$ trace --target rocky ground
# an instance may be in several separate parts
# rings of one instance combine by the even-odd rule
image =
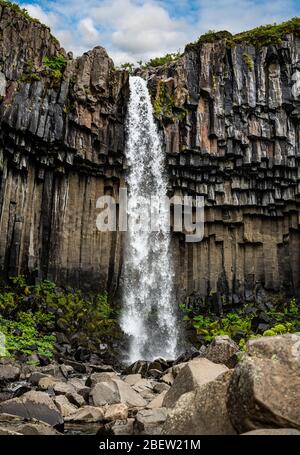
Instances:
[[[124,435],[140,434],[147,435],[164,434],[168,435],[243,434],[283,434],[300,435],[300,334],[262,337],[248,341],[246,352],[240,352],[237,345],[227,336],[217,337],[213,343],[199,351],[193,350],[183,355],[174,362],[158,359],[152,362],[139,361],[118,373],[112,366],[98,362],[94,364],[69,360],[62,364],[54,363],[39,367],[5,359],[0,361],[0,435],[52,435],[75,434]]]

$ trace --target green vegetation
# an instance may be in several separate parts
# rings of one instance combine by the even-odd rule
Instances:
[[[21,8],[18,4],[9,2],[9,1],[4,0],[0,0],[0,6],[5,7],[7,7],[16,12],[22,15],[22,17],[28,21],[38,23],[40,23],[41,22],[37,19],[31,17],[28,12],[25,8]]]
[[[61,78],[67,62],[64,56],[60,54],[57,55],[52,57],[44,57],[43,62],[44,67],[47,69],[50,76],[54,78],[55,79],[59,79]]]
[[[29,60],[26,64],[24,68],[24,72],[23,73],[19,79],[20,82],[31,82],[40,80],[40,76],[36,69],[33,61],[31,60]]]
[[[11,285],[3,285],[0,291],[0,331],[6,336],[6,356],[14,356],[17,352],[28,355],[35,353],[51,358],[54,354],[55,332],[62,332],[67,336],[76,338],[76,342],[90,349],[96,349],[100,341],[106,341],[111,337],[117,337],[119,333],[117,321],[117,315],[108,302],[107,294],[100,294],[85,296],[79,291],[67,290],[60,289],[52,282],[45,280],[35,285],[28,285],[23,276],[11,279]]]
[[[243,59],[249,70],[249,71],[253,71],[254,67],[254,63],[252,58],[251,55],[250,55],[246,53],[243,54]]]
[[[156,97],[153,102],[154,112],[157,116],[163,116],[168,118],[174,121],[176,119],[181,120],[185,118],[186,114],[185,109],[176,107],[174,100],[174,95],[168,89],[167,85],[164,81],[160,81]]]
[[[269,45],[273,45],[280,44],[283,38],[288,34],[293,33],[300,37],[300,17],[295,17],[280,24],[270,24],[261,26],[232,36],[228,31],[219,31],[221,32],[210,31],[201,36],[195,43],[191,43],[186,46],[186,49],[190,49],[204,43],[211,43],[220,40],[225,40],[227,45],[231,47],[239,43],[245,43],[249,45],[252,45],[258,48]]]
[[[169,53],[164,56],[150,59],[149,61],[143,64],[141,63],[143,62],[139,62],[142,67],[143,68],[156,67],[171,63],[172,62],[177,61],[182,55],[183,54],[179,51],[175,53]]]
[[[264,314],[270,321],[270,328],[263,331],[258,328],[254,328],[257,322],[257,318],[259,315],[259,310],[246,305],[244,308],[233,312],[229,312],[222,317],[218,317],[210,313],[205,315],[193,314],[193,311],[184,305],[179,305],[184,315],[184,320],[189,321],[192,325],[196,332],[204,342],[211,342],[216,336],[223,335],[227,335],[239,343],[240,348],[243,349],[248,340],[260,336],[271,336],[286,333],[292,333],[300,331],[300,307],[295,299],[293,299],[286,304],[281,301],[271,309],[267,310]]]

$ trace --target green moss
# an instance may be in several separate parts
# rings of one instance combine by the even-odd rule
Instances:
[[[52,57],[48,57],[48,56],[44,57],[43,62],[44,67],[47,69],[49,75],[55,79],[60,79],[66,66],[67,61],[65,57],[61,54]]]
[[[182,121],[186,116],[186,110],[175,106],[174,95],[170,93],[166,84],[164,81],[160,81],[156,97],[153,102],[153,106],[155,115],[163,117],[167,117],[173,121],[177,119]]]
[[[253,71],[254,67],[254,63],[252,58],[251,55],[250,55],[246,53],[243,54],[243,59],[249,70],[249,71]]]
[[[20,78],[19,79],[20,82],[29,82],[29,83],[40,80],[41,79],[40,75],[35,67],[34,62],[31,60],[29,60],[24,67],[24,71]]]
[[[248,45],[252,45],[258,48],[269,45],[273,45],[280,44],[285,36],[293,33],[297,36],[300,36],[300,17],[295,17],[280,24],[271,24],[260,26],[250,30],[233,35],[226,31],[214,32],[216,31],[211,31],[201,36],[195,43],[191,43],[186,46],[186,49],[192,49],[204,43],[208,43],[215,42],[219,40],[225,40],[227,45],[231,47],[240,43],[247,43]]]

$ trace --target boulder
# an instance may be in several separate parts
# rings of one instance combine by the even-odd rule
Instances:
[[[60,395],[54,398],[54,402],[56,405],[60,413],[63,417],[66,417],[76,412],[77,411],[77,407],[70,403],[70,402],[65,395]]]
[[[213,380],[228,369],[225,365],[213,363],[207,359],[203,358],[197,358],[188,362],[180,371],[176,377],[173,384],[164,397],[163,406],[169,408],[174,407],[180,396],[187,392],[192,391],[197,387]]]
[[[17,427],[17,431],[22,434],[25,435],[43,435],[48,436],[52,435],[55,436],[60,435],[62,434],[57,431],[50,425],[42,422],[38,422],[34,423],[29,422],[24,424]]]
[[[157,409],[145,409],[138,411],[135,418],[134,427],[134,434],[153,435],[157,435],[161,434],[162,426],[165,421],[167,417],[167,412],[166,408],[161,408]]]
[[[124,373],[128,375],[131,374],[141,374],[141,376],[145,376],[148,370],[148,367],[150,362],[140,360],[135,362],[134,363],[127,367]]]
[[[137,373],[139,374],[130,374],[125,377],[124,380],[127,383],[131,386],[135,385],[138,381],[139,382],[142,378],[141,374]]]
[[[300,358],[297,354],[300,338],[297,334],[271,337],[263,337],[252,340],[247,344],[247,353],[238,364],[234,371],[229,389],[228,407],[232,423],[236,429],[240,433],[267,427],[280,428],[295,428],[300,430],[300,414],[299,410],[300,384],[299,374],[300,370]]]
[[[66,393],[66,397],[70,402],[71,403],[77,407],[80,407],[85,405],[86,403],[86,401],[84,397],[80,394],[75,391],[71,391]],[[89,387],[88,390],[89,391],[90,391]]]
[[[127,435],[133,435],[133,427],[135,419],[133,418],[128,418],[127,420],[123,421],[116,421],[110,428],[110,432],[114,435],[120,436]]]
[[[115,404],[108,406],[108,407],[105,411],[104,419],[107,421],[126,420],[128,416],[128,407],[126,404],[122,403],[117,403],[119,404]]]
[[[50,377],[44,373],[42,373],[39,371],[35,371],[31,373],[28,379],[28,380],[33,386],[37,386],[42,378],[45,378]]]
[[[267,428],[269,429],[264,429],[254,430],[241,434],[244,435],[250,435],[258,436],[256,435],[268,436],[272,436],[277,435],[282,436],[289,435],[287,436],[294,435],[300,435],[300,431],[297,430],[292,428],[283,428],[271,429]]]
[[[38,381],[38,389],[43,391],[47,391],[49,388],[53,389],[55,384],[61,381],[57,378],[52,377],[54,376],[43,376],[45,377],[41,377]]]
[[[161,375],[160,381],[165,383],[166,384],[170,386],[174,383],[174,379],[175,379],[173,375],[171,370],[167,370],[169,371],[162,376]]]
[[[103,409],[99,407],[89,406],[84,406],[78,410],[74,413],[65,418],[65,422],[72,423],[95,423],[104,421],[104,413]]]
[[[23,417],[29,419],[36,419],[49,424],[52,426],[60,428],[63,424],[63,417],[47,393],[36,391],[30,391],[20,397],[11,399],[7,401],[0,403],[0,413],[6,413]]]
[[[20,368],[16,366],[9,364],[0,364],[0,384],[4,384],[8,382],[12,382],[18,380],[20,375]]]
[[[23,434],[14,430],[9,429],[5,427],[1,427],[0,425],[0,436],[7,435],[12,436],[21,435]]]
[[[170,388],[171,387],[167,384],[163,382],[159,382],[155,384],[154,383],[153,389],[155,393],[159,393],[160,394],[164,391],[168,391]]]
[[[195,390],[182,395],[177,402],[175,407],[171,410],[163,427],[162,433],[170,435],[231,435],[236,433],[231,423],[227,409],[228,388],[233,371],[229,370],[221,374],[215,379],[200,386]]]
[[[64,395],[69,394],[76,393],[76,391],[72,384],[60,381],[55,383],[54,382],[53,389],[56,395]]]
[[[167,390],[162,391],[160,394],[156,396],[147,404],[146,408],[151,409],[161,408],[163,405],[163,401],[165,396],[167,392]]]
[[[239,347],[229,336],[226,335],[222,336],[217,336],[207,348],[205,351],[204,357],[211,361],[215,363],[225,364],[228,368],[234,368],[237,362],[237,357],[236,355],[239,350]]]
[[[115,380],[114,383],[117,385],[119,393],[120,398],[120,402],[127,404],[128,408],[135,407],[142,407],[146,406],[147,402],[134,390],[128,384],[123,381],[119,380]]]
[[[93,387],[99,382],[104,382],[109,381],[113,379],[118,379],[118,377],[116,373],[114,372],[99,372],[101,373],[94,372],[96,373],[92,373],[87,379],[85,385],[89,387]]]
[[[112,381],[104,381],[95,384],[91,391],[90,395],[94,406],[103,406],[107,404],[115,404],[120,402],[120,395],[116,383]]]

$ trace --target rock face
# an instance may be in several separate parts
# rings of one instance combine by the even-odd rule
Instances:
[[[299,377],[300,367],[300,357],[299,352],[300,338],[299,334],[274,337],[265,337],[249,341],[247,349],[248,353],[235,368],[229,388],[228,407],[231,420],[233,425],[239,433],[268,427],[275,428],[292,428],[300,430],[300,381]]]
[[[279,44],[256,48],[243,42],[228,48],[224,40],[190,46],[179,60],[166,66],[140,71],[147,76],[166,150],[170,180],[170,195],[202,195],[205,200],[205,228],[203,242],[188,244],[181,233],[174,234],[172,241],[178,290],[194,305],[201,305],[208,295],[213,295],[220,307],[223,295],[231,303],[262,297],[266,291],[288,290],[296,295],[300,291],[299,178],[299,37],[289,34]],[[76,59],[62,49],[46,27],[28,20],[6,6],[0,6],[0,95],[0,148],[1,158],[0,181],[0,271],[4,278],[22,273],[47,277],[59,283],[117,292],[122,268],[122,236],[120,232],[99,232],[96,227],[98,197],[104,195],[118,197],[118,188],[125,186],[124,125],[128,92],[128,72],[115,70],[104,48],[98,47]],[[66,65],[60,78],[45,72],[44,57],[53,58],[59,54],[65,55]]]

